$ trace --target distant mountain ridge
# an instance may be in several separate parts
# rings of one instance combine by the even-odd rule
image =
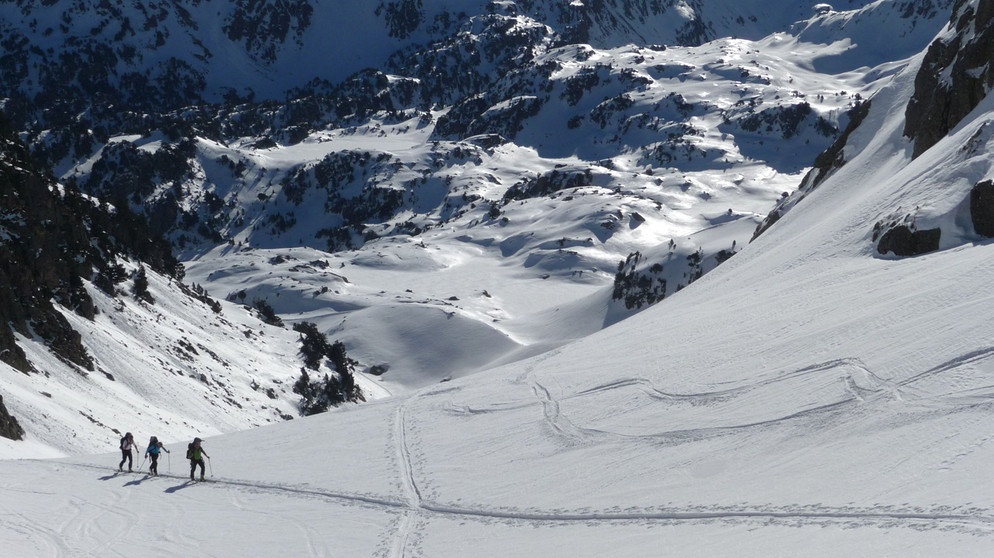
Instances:
[[[701,109],[676,93],[658,101],[662,115],[631,106],[656,78],[626,64],[590,64],[574,77],[561,71],[574,56],[581,64],[593,51],[565,45],[588,42],[596,48],[628,44],[693,45],[720,36],[763,36],[815,12],[786,1],[775,11],[766,2],[673,2],[473,2],[454,12],[445,1],[382,2],[361,7],[324,4],[202,1],[176,3],[175,11],[136,2],[111,5],[76,1],[68,9],[25,2],[1,6],[8,25],[0,29],[7,49],[0,64],[5,110],[15,118],[37,156],[62,171],[97,154],[97,163],[72,171],[83,190],[107,199],[128,198],[134,210],[147,214],[157,231],[180,241],[218,241],[234,236],[224,194],[163,197],[163,184],[196,181],[196,137],[228,144],[252,137],[256,147],[296,144],[321,129],[363,126],[380,113],[394,122],[417,117],[422,125],[434,124],[432,140],[456,141],[478,135],[535,147],[542,141],[549,156],[577,151],[586,159],[605,161],[628,149],[642,150],[641,165],[687,167],[701,132],[680,123]],[[807,127],[832,140],[843,121],[771,95],[752,102],[746,110],[721,108],[733,130],[791,138]],[[901,15],[911,29],[934,18],[952,0],[919,0],[877,11]],[[111,137],[129,134],[148,135],[162,130],[171,146],[153,155],[124,144],[105,145]],[[592,133],[585,121],[621,138],[613,148],[590,150],[584,139]],[[559,122],[542,123],[543,106],[563,100],[574,110]],[[365,232],[356,226],[328,233],[346,239],[329,247],[355,246]],[[635,126],[664,133],[668,141],[623,136]],[[555,146],[531,136],[551,127],[567,134]],[[810,23],[804,34],[820,27],[829,40],[837,17],[823,13],[820,26]],[[689,77],[695,68],[657,67],[660,77]],[[856,25],[867,2],[847,2],[847,20]],[[760,72],[741,78],[759,84],[770,78]],[[247,161],[228,155],[237,176]],[[694,39],[679,31],[689,25],[702,33]],[[290,218],[286,214],[270,216],[281,229]],[[548,87],[563,88],[553,100]],[[123,164],[141,171],[120,173]],[[789,94],[789,84],[782,83],[780,95]],[[812,158],[827,142],[810,149]],[[404,227],[424,230],[424,222]]]
[[[31,122],[40,129],[66,125],[76,109],[90,114],[82,120],[97,125],[111,116],[138,118],[142,112],[168,112],[188,105],[232,99],[282,99],[287,91],[319,78],[335,83],[368,68],[387,68],[389,57],[406,49],[424,50],[431,44],[472,33],[472,20],[487,16],[526,18],[546,27],[550,46],[585,43],[601,49],[633,44],[697,45],[721,37],[760,38],[813,15],[811,9],[783,0],[772,7],[769,2],[608,0],[566,3],[549,1],[505,2],[476,0],[459,4],[458,9],[441,0],[384,1],[349,7],[338,3],[312,5],[308,0],[274,3],[245,0],[173,0],[167,4],[137,0],[115,4],[81,0],[56,3],[21,1],[0,5],[0,38],[4,47],[0,68],[6,109],[21,125]],[[919,0],[897,10],[906,18],[926,17],[949,0]],[[871,3],[865,0],[848,0],[843,9],[854,9]],[[397,68],[403,74],[412,68]]]
[[[859,94],[794,83],[795,70],[778,57],[761,58],[736,39],[716,40],[698,64],[693,46],[724,36],[762,37],[786,29],[828,45],[844,40],[849,30],[888,23],[896,31],[884,51],[895,57],[920,48],[952,0],[922,0],[888,4],[849,1],[837,11],[799,7],[794,3],[710,1],[472,2],[455,9],[444,1],[407,1],[357,5],[202,0],[174,3],[176,10],[145,3],[4,4],[2,83],[10,84],[4,105],[37,155],[80,191],[133,208],[190,257],[223,242],[262,246],[304,245],[332,251],[356,249],[377,238],[415,235],[447,225],[467,230],[505,223],[519,210],[587,188],[624,192],[603,214],[591,213],[575,239],[564,233],[558,245],[612,240],[626,220],[647,218],[636,206],[694,205],[716,199],[708,172],[753,159],[782,174],[797,172],[824,150],[848,123],[849,104],[859,103]],[[713,248],[688,243],[663,277],[650,271],[663,263],[636,245],[607,262],[578,257],[576,267],[617,274],[618,295],[631,300],[661,300],[735,252],[735,238]],[[364,147],[323,149],[312,159],[287,158],[273,167],[269,152],[390,133],[430,147],[430,155]],[[540,158],[535,171],[493,167],[502,150],[534,150]],[[856,69],[867,54],[857,48],[827,49],[822,60]],[[712,99],[705,90],[709,81],[734,93]],[[641,282],[654,285],[650,294],[629,291]],[[619,261],[640,262],[644,270],[616,267]],[[377,64],[348,75],[349,68]]]
[[[383,1],[355,6],[313,3],[306,0],[272,3],[249,0],[175,0],[165,3],[134,0],[112,4],[82,0],[40,3],[22,0],[0,6],[4,50],[2,74],[7,87],[29,96],[57,91],[87,95],[96,106],[101,94],[118,93],[114,104],[162,111],[197,102],[221,100],[225,93],[278,99],[288,89],[319,77],[335,82],[367,67],[382,67],[391,53],[417,45],[422,47],[458,32],[472,18],[486,14],[527,17],[549,27],[558,44],[587,43],[601,49],[629,44],[698,45],[718,37],[737,36],[757,39],[812,14],[811,9],[782,0],[772,7],[769,2],[608,0],[568,3],[547,1],[509,2],[474,0],[453,6],[442,0]],[[870,2],[849,0],[843,9],[857,8]]]

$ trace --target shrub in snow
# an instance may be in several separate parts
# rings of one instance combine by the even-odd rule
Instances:
[[[282,327],[284,326],[282,319],[277,314],[270,304],[265,299],[255,299],[252,304],[260,314],[264,322],[271,325]]]
[[[136,299],[144,301],[150,304],[154,304],[154,299],[148,290],[149,283],[146,272],[145,267],[140,267],[133,273],[133,295]]]
[[[348,357],[344,344],[338,341],[330,345],[325,335],[318,330],[316,324],[308,322],[301,322],[292,327],[301,334],[301,346],[300,353],[304,360],[305,365],[301,370],[301,375],[293,387],[293,391],[301,396],[300,407],[302,415],[310,415],[327,411],[331,407],[336,406],[348,401],[361,401],[365,399],[360,389],[355,383],[353,372],[356,362]],[[307,369],[318,371],[324,358],[328,359],[328,365],[335,370],[332,374],[325,374],[323,378],[312,379]]]
[[[664,267],[660,264],[655,264],[646,272],[637,271],[637,267],[643,256],[640,252],[634,252],[627,257],[625,261],[619,262],[618,271],[615,276],[612,300],[623,300],[627,309],[636,309],[646,305],[650,305],[665,298],[667,285],[666,279],[661,276]]]

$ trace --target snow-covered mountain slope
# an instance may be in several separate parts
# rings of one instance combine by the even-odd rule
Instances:
[[[920,4],[918,12],[876,2],[844,12],[826,12],[776,34],[751,40],[724,38],[697,47],[560,45],[562,34],[541,24],[549,18],[510,5],[468,18],[461,29],[399,52],[383,70],[297,91],[289,105],[265,103],[202,107],[164,116],[165,130],[109,138],[80,160],[58,167],[59,174],[102,196],[130,195],[156,226],[179,245],[191,279],[221,297],[262,298],[288,320],[313,319],[358,357],[363,369],[389,370],[380,379],[392,390],[415,387],[544,350],[618,320],[625,313],[670,296],[738,251],[777,199],[794,188],[815,157],[830,145],[860,99],[871,96],[912,54],[922,50],[944,20],[945,4]],[[392,330],[422,320],[414,316],[449,316],[494,337],[492,350],[449,359],[460,348],[448,335],[422,337],[412,346]],[[572,305],[601,307],[600,317],[563,320],[549,314],[575,315]],[[885,45],[878,40],[882,28],[892,35]],[[182,126],[167,123],[182,115]],[[755,17],[757,26],[774,23]]]
[[[982,108],[994,81],[989,61],[994,55],[991,38],[994,34],[994,8],[988,4],[959,3],[946,28],[927,49],[913,81],[907,86],[909,99],[904,109],[902,136],[910,141],[910,159],[917,159],[906,167],[916,174],[905,179],[922,185],[912,194],[896,196],[874,221],[872,239],[878,254],[909,256],[955,247],[994,235],[991,223],[994,218],[991,201],[994,186],[984,166],[986,144],[991,134],[987,120],[977,122],[968,118]],[[859,107],[850,125],[831,148],[819,156],[796,192],[783,198],[757,231],[757,235],[803,200],[825,180],[855,157],[865,157],[869,149],[879,143],[879,116],[874,117],[873,107],[868,103]],[[969,139],[960,141],[960,151],[942,151],[938,159],[920,157],[953,132],[961,131],[964,125],[973,131]],[[953,180],[944,180],[942,175],[950,164],[963,169]],[[941,192],[926,187],[936,180],[944,185]],[[897,164],[904,166],[905,160],[896,160]]]
[[[88,288],[98,312],[92,321],[67,311],[63,313],[95,364],[92,372],[58,359],[44,343],[24,337],[17,340],[38,373],[22,373],[6,368],[3,377],[4,404],[26,432],[25,440],[16,442],[0,437],[0,453],[3,457],[50,456],[84,453],[100,446],[116,445],[116,439],[139,424],[156,424],[165,436],[176,437],[209,432],[228,432],[299,417],[298,396],[291,391],[301,366],[296,333],[266,325],[253,313],[238,305],[217,303],[217,313],[206,303],[184,293],[175,282],[148,271],[150,302],[122,294],[113,298],[97,288]]]
[[[108,301],[95,321],[72,324],[113,385],[90,373],[85,391],[109,404],[87,411],[72,367],[61,367],[36,345],[31,357],[60,372],[44,379],[16,376],[3,400],[36,443],[28,454],[98,452],[127,427],[127,408],[151,409],[165,436],[223,432],[296,415],[298,399],[291,386],[300,372],[296,326],[308,321],[347,348],[367,398],[402,393],[543,353],[602,329],[675,294],[741,250],[777,199],[791,205],[802,195],[788,196],[815,159],[851,121],[851,114],[921,52],[948,17],[952,2],[851,2],[817,10],[787,2],[691,2],[512,3],[386,2],[374,4],[219,2],[174,2],[168,11],[148,3],[4,3],[3,102],[33,149],[67,185],[146,215],[153,229],[173,241],[187,268],[186,280],[231,303],[220,315],[172,314],[188,300],[159,278],[167,304],[153,307]],[[202,402],[178,411],[156,397],[171,369]],[[92,417],[75,440],[47,432],[48,406],[55,402],[62,432],[77,415]],[[287,328],[242,324],[243,303],[277,312]],[[135,325],[176,322],[170,335]],[[240,333],[261,328],[271,345]]]
[[[18,554],[104,553],[119,546],[171,556],[197,551],[217,555],[264,553],[382,556],[639,556],[668,554],[720,556],[987,556],[994,550],[994,486],[986,481],[993,456],[990,315],[993,244],[962,218],[944,221],[962,240],[910,258],[879,253],[873,226],[903,204],[937,204],[947,190],[994,177],[994,144],[985,130],[994,113],[994,99],[988,95],[934,145],[917,155],[904,130],[906,108],[912,98],[924,51],[874,96],[863,120],[848,136],[844,160],[774,224],[727,262],[666,300],[594,334],[532,358],[399,396],[310,418],[207,439],[209,484],[187,484],[184,460],[166,461],[172,477],[117,476],[115,453],[48,461],[0,462],[3,511],[0,539]],[[181,452],[186,440],[169,439],[166,446]]]
[[[182,267],[173,256],[169,244],[149,233],[147,224],[123,208],[103,203],[57,182],[28,156],[26,147],[15,139],[6,120],[0,120],[0,314],[4,325],[0,332],[0,454],[3,458],[87,453],[113,442],[136,423],[151,421],[174,436],[206,431],[226,432],[299,416],[297,380],[307,363],[306,341],[319,341],[319,335],[301,336],[286,329],[267,326],[254,309],[211,299],[200,287],[182,284]]]

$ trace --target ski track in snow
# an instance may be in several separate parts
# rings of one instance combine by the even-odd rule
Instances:
[[[404,496],[403,501],[373,495],[325,490],[300,485],[267,483],[225,478],[212,479],[207,488],[225,487],[259,493],[277,494],[292,498],[323,498],[347,505],[357,505],[399,514],[395,537],[389,551],[390,558],[401,558],[415,554],[418,541],[415,526],[434,517],[463,520],[524,522],[537,524],[574,523],[620,523],[675,524],[691,522],[780,523],[791,525],[841,524],[847,527],[903,527],[920,530],[954,530],[988,536],[994,532],[994,509],[978,507],[929,506],[831,507],[817,504],[793,506],[771,505],[702,506],[693,508],[621,509],[594,511],[489,509],[484,507],[455,506],[426,500],[420,490],[410,446],[406,416],[408,406],[418,398],[416,394],[401,404],[394,413],[392,438]],[[659,390],[646,378],[623,379],[579,392],[571,397],[583,397],[624,387],[636,387],[652,397],[662,399],[723,399],[819,371],[842,367],[859,370],[869,381],[869,386],[861,385],[851,373],[842,377],[848,398],[772,420],[723,428],[700,429],[696,435],[704,431],[718,432],[771,424],[833,409],[841,405],[864,401],[877,395],[901,398],[899,390],[938,373],[993,356],[994,348],[964,356],[893,385],[875,375],[857,359],[839,359],[766,376],[744,385],[718,391],[678,394]],[[578,444],[591,443],[591,437],[610,438],[617,434],[578,427],[561,412],[559,402],[531,370],[526,375],[532,390],[541,403],[544,419],[556,436],[567,443]],[[119,533],[101,539],[122,540],[137,519],[118,508],[104,508],[102,513],[121,513]],[[39,533],[57,555],[63,555],[58,535],[42,533],[24,522],[17,522],[18,528]],[[58,531],[86,529],[71,520]],[[138,487],[150,477],[146,477],[125,484]],[[165,474],[160,477],[187,481],[185,477]],[[91,524],[78,508],[76,519]],[[688,436],[689,432],[667,432],[668,436]],[[103,469],[93,465],[68,463],[73,466]],[[188,486],[186,482],[178,487],[166,488],[167,492]],[[106,528],[107,522],[102,520],[95,523]]]
[[[56,558],[69,557],[72,553],[64,541],[60,531],[46,527],[20,513],[15,512],[7,506],[3,506],[0,510],[0,517],[3,528],[16,533],[26,540],[33,541],[38,551],[37,555],[52,556]]]
[[[399,405],[395,413],[394,430],[394,442],[399,465],[400,473],[409,510],[404,514],[399,523],[397,536],[390,554],[390,558],[403,558],[406,554],[406,550],[410,542],[415,517],[423,506],[423,500],[415,478],[412,460],[407,442],[406,410],[411,398]]]
[[[397,534],[390,552],[390,558],[403,558],[406,554],[406,550],[409,544],[410,536],[413,530],[412,525],[413,521],[411,513],[407,513],[401,517],[398,525]]]
[[[681,444],[726,435],[744,429],[773,427],[819,416],[826,413],[841,412],[853,407],[878,401],[898,401],[925,409],[963,410],[974,406],[994,404],[994,385],[970,386],[958,391],[935,393],[920,385],[933,377],[947,373],[994,358],[994,347],[976,351],[899,381],[885,379],[872,372],[859,358],[841,358],[805,366],[793,370],[761,374],[753,381],[725,389],[692,393],[676,393],[660,389],[647,378],[622,378],[565,396],[562,401],[606,394],[625,388],[634,388],[656,402],[680,402],[703,406],[724,404],[739,398],[760,397],[765,389],[787,390],[791,382],[804,382],[827,371],[838,370],[841,387],[836,395],[821,401],[814,400],[808,407],[779,414],[775,413],[763,420],[634,434],[579,426],[562,414],[560,401],[553,398],[549,390],[536,379],[534,373],[527,374],[534,393],[541,401],[546,421],[557,437],[569,444],[618,440],[642,439],[659,442]],[[465,412],[481,413],[486,411],[461,410]],[[513,407],[488,411],[495,412]]]
[[[680,444],[729,434],[743,429],[768,427],[811,416],[835,411],[840,408],[866,400],[869,394],[879,394],[884,391],[878,387],[883,382],[859,363],[858,368],[874,381],[870,387],[861,387],[850,372],[841,377],[846,395],[838,399],[795,412],[746,423],[685,429],[677,429],[645,434],[630,434],[577,426],[561,413],[560,401],[553,397],[548,389],[536,379],[534,373],[527,374],[534,393],[541,400],[545,419],[552,431],[563,441],[569,444],[583,444],[602,441],[642,439]],[[686,401],[696,404],[721,402],[759,390],[840,366],[854,366],[852,359],[840,359],[769,376],[737,387],[716,391],[682,394],[671,393],[658,389],[646,378],[622,379],[588,389],[568,397],[570,399],[600,394],[627,387],[635,387],[654,400]]]
[[[582,444],[590,442],[592,438],[605,433],[592,430],[586,430],[576,427],[569,419],[562,415],[560,408],[559,401],[553,398],[549,390],[531,376],[531,380],[534,394],[541,400],[545,420],[553,432],[563,439],[574,444]]]
[[[857,506],[833,507],[816,504],[794,506],[750,505],[673,508],[588,511],[490,509],[448,505],[429,501],[401,502],[359,494],[323,490],[297,485],[284,485],[224,478],[213,478],[199,487],[206,489],[231,489],[285,496],[291,498],[321,498],[335,501],[341,504],[369,507],[391,513],[401,512],[397,536],[390,553],[391,557],[406,556],[418,516],[477,521],[508,521],[518,523],[553,524],[561,523],[610,524],[618,523],[673,524],[692,522],[763,523],[775,522],[790,525],[816,525],[841,524],[850,527],[903,527],[921,530],[954,530],[987,536],[994,534],[994,508],[955,506],[897,506],[863,507]],[[44,530],[23,518],[19,521],[10,521],[18,515],[4,508],[5,527],[41,536],[55,555],[70,555],[59,541],[66,532],[86,531],[92,524],[106,529],[107,521],[93,521],[92,510],[84,514],[82,504],[77,504],[73,518],[56,530]],[[126,540],[131,527],[137,523],[137,514],[116,507],[101,506],[100,515],[111,514],[120,516],[116,533],[102,533],[100,540]],[[186,481],[181,486],[189,486],[189,481],[180,475],[160,474],[159,479]],[[99,470],[104,468],[89,464],[65,462],[68,466]],[[145,477],[129,484],[143,487],[156,477]]]
[[[522,377],[541,406],[542,417],[554,439],[571,446],[634,438],[682,440],[700,439],[746,428],[775,425],[848,406],[870,403],[879,398],[946,410],[992,403],[994,386],[971,387],[948,393],[931,393],[919,384],[939,375],[981,364],[994,356],[994,347],[971,352],[896,382],[879,377],[857,358],[844,358],[758,375],[752,381],[716,390],[680,394],[659,388],[649,378],[624,378],[557,397],[532,367]],[[390,558],[401,558],[420,555],[423,536],[419,532],[435,519],[538,526],[562,524],[605,525],[631,524],[651,526],[712,523],[745,525],[830,526],[845,528],[900,528],[921,531],[951,531],[983,537],[994,535],[994,508],[969,505],[920,505],[904,504],[829,506],[818,504],[754,504],[636,507],[617,506],[604,510],[534,509],[496,508],[434,501],[421,490],[431,478],[419,479],[417,448],[408,423],[408,409],[419,397],[418,393],[399,404],[388,427],[401,488],[400,498],[333,490],[307,485],[259,482],[234,478],[213,478],[201,489],[228,491],[234,506],[238,507],[238,491],[303,499],[322,499],[346,506],[357,506],[396,515],[393,534],[380,552]],[[640,436],[580,427],[561,408],[565,400],[603,396],[622,389],[637,389],[653,400],[709,405],[749,396],[768,388],[781,389],[816,374],[839,370],[838,399],[765,421],[725,426],[671,431]],[[71,556],[66,539],[109,541],[127,540],[140,518],[127,508],[127,492],[113,491],[113,505],[95,506],[72,500],[68,515],[51,528],[42,528],[0,502],[0,515],[5,529],[32,538],[39,553],[52,556]],[[159,482],[139,469],[135,474],[113,472],[99,478],[105,480],[133,477],[122,486],[135,489],[158,486]],[[519,403],[475,409],[447,402],[443,407],[448,413],[498,413],[527,406]],[[994,437],[988,436],[965,447],[936,467],[948,469]],[[298,521],[292,526],[316,554],[318,535]],[[160,474],[160,479],[184,481],[162,489],[169,494],[193,485],[184,475]],[[178,531],[165,534],[174,544],[190,545]],[[92,464],[64,462],[70,466],[107,472],[107,468]],[[92,549],[98,554],[110,549],[103,547]]]

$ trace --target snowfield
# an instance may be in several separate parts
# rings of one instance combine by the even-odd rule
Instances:
[[[89,381],[5,373],[4,402],[31,427],[27,442],[0,441],[0,456],[30,458],[0,460],[0,548],[9,556],[185,556],[558,557],[731,556],[735,558],[994,556],[994,325],[994,241],[977,236],[962,208],[973,184],[994,178],[994,97],[989,96],[943,140],[915,160],[902,128],[921,54],[904,63],[879,68],[870,113],[847,143],[847,162],[752,243],[739,242],[737,255],[663,301],[632,315],[610,300],[610,274],[601,269],[582,274],[555,251],[524,253],[529,226],[515,224],[505,237],[438,229],[413,239],[381,239],[361,251],[328,254],[306,247],[225,245],[190,263],[190,278],[228,301],[218,315],[177,304],[138,305],[74,326],[120,343],[93,349],[100,368]],[[384,375],[356,374],[369,400],[315,416],[282,421],[295,402],[289,387],[300,372],[295,332],[263,325],[237,300],[269,295],[286,322],[311,321],[347,343],[365,365],[390,364]],[[760,216],[758,210],[724,213],[724,198],[687,215],[679,240],[717,246],[749,236]],[[941,227],[941,249],[908,259],[876,253],[873,225],[913,208],[922,228]],[[116,471],[120,457],[106,429],[132,430],[140,446],[156,434],[171,452],[160,459],[160,476]],[[203,437],[208,459],[207,483],[190,482],[184,449],[194,436]],[[73,397],[85,398],[95,416],[114,417],[113,426],[75,418],[78,429],[44,426],[70,424]],[[518,216],[539,230],[568,223],[526,206]],[[810,62],[837,65],[846,45],[836,44]],[[150,274],[152,293],[165,302],[173,285]],[[174,361],[133,345],[173,346]],[[261,424],[249,406],[268,404],[272,424]],[[667,254],[666,240],[645,239],[646,249]],[[253,339],[249,348],[222,341],[238,334]],[[109,315],[134,321],[131,327],[109,326]],[[36,346],[33,362],[55,359]],[[84,391],[99,381],[104,399]],[[767,166],[744,178],[759,183]],[[505,259],[479,256],[486,250],[501,251]],[[757,170],[747,162],[732,172]]]
[[[994,552],[994,486],[987,481],[994,452],[994,350],[990,345],[994,244],[979,239],[909,260],[878,257],[868,248],[872,223],[896,199],[912,196],[939,178],[949,183],[991,175],[991,162],[947,149],[970,136],[989,118],[991,104],[911,166],[893,119],[912,74],[904,73],[874,103],[881,133],[865,132],[863,152],[736,257],[673,297],[617,324],[534,358],[319,416],[208,438],[209,483],[188,483],[182,439],[169,439],[159,478],[116,473],[117,454],[0,462],[0,538],[11,555],[77,556],[156,555],[427,556],[986,556]],[[463,339],[473,349],[486,352],[490,336]],[[134,427],[141,442],[156,431],[154,423]]]

